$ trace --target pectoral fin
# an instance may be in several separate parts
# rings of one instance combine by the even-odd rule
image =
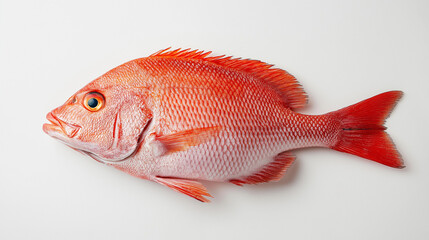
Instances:
[[[182,193],[192,197],[202,202],[211,202],[204,196],[211,197],[212,197],[208,192],[206,188],[199,182],[191,180],[177,178],[163,177],[155,177],[154,181],[164,185],[174,190]]]
[[[153,145],[158,148],[157,155],[164,155],[172,153],[179,151],[185,151],[190,147],[198,145],[204,143],[208,141],[217,135],[221,127],[210,127],[206,128],[202,128],[192,129],[175,133],[168,135],[155,135],[153,140]]]

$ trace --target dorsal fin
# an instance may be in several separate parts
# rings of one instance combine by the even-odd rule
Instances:
[[[168,48],[150,55],[149,57],[166,57],[196,60],[207,61],[221,66],[248,73],[259,79],[275,90],[275,91],[281,98],[285,106],[294,109],[303,108],[307,102],[307,96],[302,87],[294,77],[284,70],[276,68],[271,68],[274,66],[257,60],[234,58],[224,55],[218,56],[209,56],[211,51],[206,52],[204,51],[185,49],[181,49],[171,50]]]

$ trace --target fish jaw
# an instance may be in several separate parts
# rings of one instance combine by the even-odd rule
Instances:
[[[80,125],[68,123],[62,120],[57,117],[51,112],[49,112],[46,117],[47,119],[50,123],[45,123],[43,126],[43,131],[50,136],[55,138],[59,138],[60,139],[65,137],[70,138],[71,138],[75,137],[78,132],[80,131],[81,127]]]

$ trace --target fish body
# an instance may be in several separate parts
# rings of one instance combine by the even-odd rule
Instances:
[[[183,50],[163,50],[148,57],[134,60],[113,69],[82,88],[63,105],[49,113],[47,117],[50,123],[43,126],[45,132],[86,155],[137,177],[157,182],[202,201],[208,201],[209,193],[198,180],[229,182],[239,185],[260,183],[279,180],[296,158],[290,150],[308,147],[325,147],[354,154],[393,167],[403,167],[402,160],[385,131],[384,121],[402,94],[399,90],[387,92],[340,110],[321,115],[306,115],[295,112],[307,104],[307,95],[294,77],[285,71],[259,61],[238,59],[223,56],[209,57],[210,52]]]

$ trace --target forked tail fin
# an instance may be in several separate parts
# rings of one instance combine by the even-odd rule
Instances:
[[[335,150],[348,153],[372,160],[391,167],[400,168],[404,167],[401,157],[389,136],[384,130],[387,129],[383,125],[386,119],[402,95],[402,91],[390,91],[378,95],[350,106],[331,113],[333,116],[340,120],[340,126],[341,130],[337,142],[330,147]]]

